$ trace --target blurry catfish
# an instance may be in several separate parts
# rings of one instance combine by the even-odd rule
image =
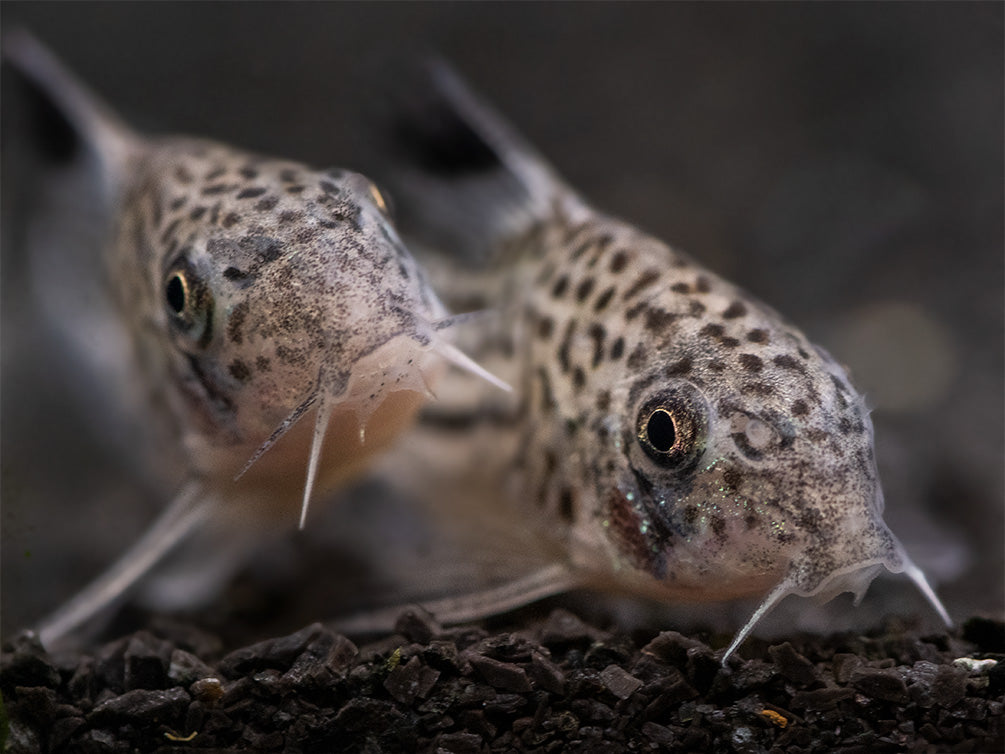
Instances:
[[[40,626],[41,641],[50,646],[113,600],[192,531],[227,527],[175,599],[193,600],[211,590],[233,564],[235,552],[256,539],[256,531],[304,518],[310,498],[329,491],[355,474],[410,423],[449,359],[487,377],[449,342],[448,315],[396,233],[381,192],[362,175],[337,169],[317,171],[298,163],[251,154],[201,138],[140,136],[115,117],[29,36],[21,32],[4,38],[4,59],[20,73],[45,119],[38,127],[61,138],[48,142],[60,164],[51,176],[51,211],[33,224],[31,244],[46,309],[80,367],[66,376],[98,387],[102,427],[130,420],[142,427],[152,459],[179,492],[149,531],[109,570]]]

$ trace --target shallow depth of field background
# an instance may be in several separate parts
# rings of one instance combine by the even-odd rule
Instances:
[[[976,611],[1001,616],[1003,597],[1003,73],[1001,4],[292,4],[6,4],[1,8],[4,29],[24,24],[133,124],[148,131],[196,133],[319,165],[361,167],[356,157],[369,76],[389,58],[434,50],[448,59],[596,204],[679,246],[782,311],[846,364],[872,407],[889,522],[958,618]],[[2,612],[4,635],[39,617],[123,549],[169,492],[148,489],[110,458],[66,396],[65,375],[53,372],[32,311],[19,252],[30,179],[3,169]],[[16,97],[4,97],[4,162],[26,143],[12,126]],[[923,610],[906,582],[880,592]]]

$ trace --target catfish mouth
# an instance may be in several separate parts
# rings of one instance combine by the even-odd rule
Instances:
[[[815,571],[815,564],[806,562],[807,554],[793,561],[786,576],[769,591],[751,617],[736,635],[724,654],[721,662],[725,666],[728,659],[767,613],[786,597],[793,594],[806,597],[813,597],[822,602],[828,601],[839,594],[847,591],[855,594],[855,605],[860,602],[872,581],[884,567],[892,573],[905,573],[911,580],[940,617],[949,629],[953,626],[950,616],[920,569],[911,560],[899,542],[880,520],[878,531],[879,536],[878,543],[886,546],[886,550],[880,549],[877,555],[835,568],[822,577],[815,580],[807,576]]]
[[[355,362],[349,379],[331,380],[323,366],[308,397],[297,406],[253,453],[233,481],[242,486],[258,485],[283,494],[274,497],[280,511],[288,508],[300,486],[292,484],[295,475],[290,472],[306,461],[306,475],[300,499],[299,528],[304,529],[308,507],[316,486],[321,491],[327,491],[362,472],[370,459],[389,445],[412,424],[419,410],[429,398],[435,398],[432,388],[450,362],[505,390],[510,387],[483,369],[438,333],[454,322],[447,320],[432,326],[432,336],[420,339],[400,334],[388,339]],[[315,416],[313,431],[300,421],[312,410]]]

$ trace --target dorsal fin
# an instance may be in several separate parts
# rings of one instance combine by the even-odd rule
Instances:
[[[424,243],[462,256],[472,263],[484,262],[499,240],[523,231],[532,223],[551,214],[556,198],[575,200],[575,194],[501,116],[484,104],[444,62],[429,58],[393,77],[377,128],[388,185],[397,196],[403,228]]]
[[[4,64],[16,72],[23,83],[27,101],[31,110],[32,130],[42,154],[57,165],[74,161],[84,153],[98,160],[104,178],[109,181],[122,174],[122,165],[140,138],[99,98],[75,77],[36,39],[23,28],[4,33],[2,40],[2,56]]]

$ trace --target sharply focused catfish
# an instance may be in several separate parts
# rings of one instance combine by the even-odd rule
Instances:
[[[433,63],[399,87],[386,116],[384,155],[406,237],[432,250],[418,255],[449,307],[494,310],[466,345],[478,361],[514,386],[513,395],[494,394],[472,383],[441,391],[446,400],[430,405],[421,424],[425,456],[413,471],[428,478],[409,485],[456,498],[453,510],[488,508],[523,518],[529,538],[551,553],[540,568],[501,588],[430,604],[443,620],[494,613],[573,586],[604,585],[646,593],[668,601],[709,601],[763,595],[761,604],[725,653],[729,656],[764,614],[788,594],[827,596],[850,590],[860,597],[880,569],[907,573],[948,624],[948,614],[885,523],[868,410],[841,365],[773,310],[666,244],[591,208],[444,66]],[[483,528],[488,541],[502,528]]]
[[[338,169],[318,171],[297,163],[255,155],[202,138],[142,136],[129,128],[68,74],[46,50],[24,33],[4,37],[4,59],[21,74],[43,119],[37,125],[55,157],[48,213],[35,219],[31,232],[32,261],[47,277],[44,307],[78,357],[79,373],[68,374],[69,381],[84,380],[86,372],[106,398],[101,424],[127,419],[142,425],[159,466],[179,469],[176,497],[149,531],[108,572],[41,625],[39,634],[46,645],[58,640],[119,595],[191,531],[214,526],[248,530],[304,518],[309,500],[353,476],[409,424],[448,360],[479,372],[450,342],[447,313],[398,236],[381,192],[364,176]]]

